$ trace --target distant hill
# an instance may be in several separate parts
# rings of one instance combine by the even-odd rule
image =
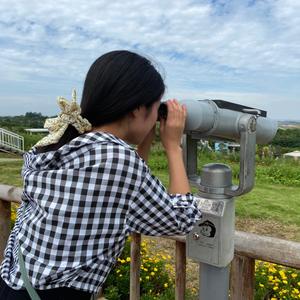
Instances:
[[[296,129],[300,128],[300,121],[278,121],[280,129],[281,128],[292,129]]]

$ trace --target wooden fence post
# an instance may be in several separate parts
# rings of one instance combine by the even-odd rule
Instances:
[[[175,293],[175,299],[178,300],[184,300],[185,298],[186,278],[186,247],[185,243],[177,241],[176,242],[176,255],[175,253],[176,258],[176,262]]]
[[[141,255],[140,253],[141,249],[141,235],[137,233],[133,233],[131,236],[131,251],[130,272],[130,300],[139,300],[140,298],[140,277]]]
[[[11,202],[3,201],[5,200],[0,200],[0,263],[3,259],[4,251],[6,246],[7,240],[9,236],[10,232],[11,220]]]
[[[233,300],[254,300],[255,276],[255,259],[245,256],[235,255],[235,256],[231,264],[230,292],[230,299]]]

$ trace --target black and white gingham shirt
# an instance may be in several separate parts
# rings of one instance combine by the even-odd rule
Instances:
[[[37,154],[34,148],[25,155],[22,173],[24,180],[24,191],[22,197],[22,203],[17,213],[17,219],[9,239],[1,269],[1,276],[9,286],[15,289],[24,288],[18,261],[18,241],[19,239],[29,279],[35,289],[46,289],[62,287],[70,287],[93,293],[98,291],[122,251],[126,237],[132,232],[138,232],[147,235],[167,235],[186,234],[191,230],[196,220],[200,218],[200,213],[191,194],[183,195],[170,195],[158,179],[151,174],[149,169],[133,148],[120,139],[108,133],[92,132],[81,135],[56,151]],[[23,215],[23,206],[27,207]]]

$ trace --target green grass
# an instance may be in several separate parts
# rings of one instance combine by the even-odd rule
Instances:
[[[7,158],[11,158],[18,159],[22,158],[22,156],[18,154],[7,153],[5,152],[0,152],[0,159],[5,158],[5,159]]]
[[[21,169],[23,164],[22,160],[18,161],[13,161],[9,162],[5,161],[5,162],[0,161],[0,183],[3,184],[11,185],[15,186],[22,187]]]
[[[300,187],[291,187],[282,185],[268,184],[264,184],[258,183],[251,192],[238,198],[236,202],[236,215],[240,217],[267,219],[271,219],[287,225],[296,225],[300,228],[300,218],[299,214],[300,200]]]
[[[296,225],[300,228],[300,209],[299,211],[300,203],[300,187],[291,187],[282,185],[257,183],[250,193],[236,198],[236,216],[244,218],[271,219],[287,225]],[[168,186],[168,173],[165,171],[155,171],[154,174],[161,179],[164,185]],[[197,189],[193,188],[193,193],[197,193]]]
[[[236,198],[236,213],[237,217],[246,218],[269,219],[288,225],[296,225],[300,228],[300,217],[299,213],[300,201],[300,187],[291,187],[282,185],[270,184],[264,184],[260,183],[255,185],[254,189],[248,194]],[[168,176],[167,172],[152,172],[160,178],[164,185],[168,185]],[[197,189],[193,188],[193,193],[197,193]]]
[[[257,224],[257,228],[254,228],[255,233],[263,230],[259,227],[264,226],[264,233],[282,237],[282,234],[277,232],[281,223],[284,228],[283,232],[290,232],[289,237],[300,241],[300,236],[295,229],[295,225],[300,230],[300,218],[299,214],[300,200],[300,162],[294,162],[282,160],[258,160],[256,167],[256,182],[255,186],[251,192],[236,199],[236,216],[241,220],[245,220],[245,225],[242,230],[247,230],[247,225],[250,220],[255,220],[251,224]],[[207,154],[201,153],[198,158],[198,169],[199,173],[203,165],[210,162],[220,162],[228,164],[232,168],[235,184],[238,177],[239,168],[238,157],[228,157],[213,153]],[[154,175],[160,178],[164,185],[168,185],[167,163],[163,151],[159,148],[150,156],[149,165]],[[194,187],[191,192],[198,193]]]

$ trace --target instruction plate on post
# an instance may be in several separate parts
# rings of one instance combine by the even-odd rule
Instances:
[[[225,204],[224,201],[220,200],[216,200],[201,198],[196,198],[196,199],[198,202],[198,208],[203,211],[219,216],[222,216],[224,211]]]

